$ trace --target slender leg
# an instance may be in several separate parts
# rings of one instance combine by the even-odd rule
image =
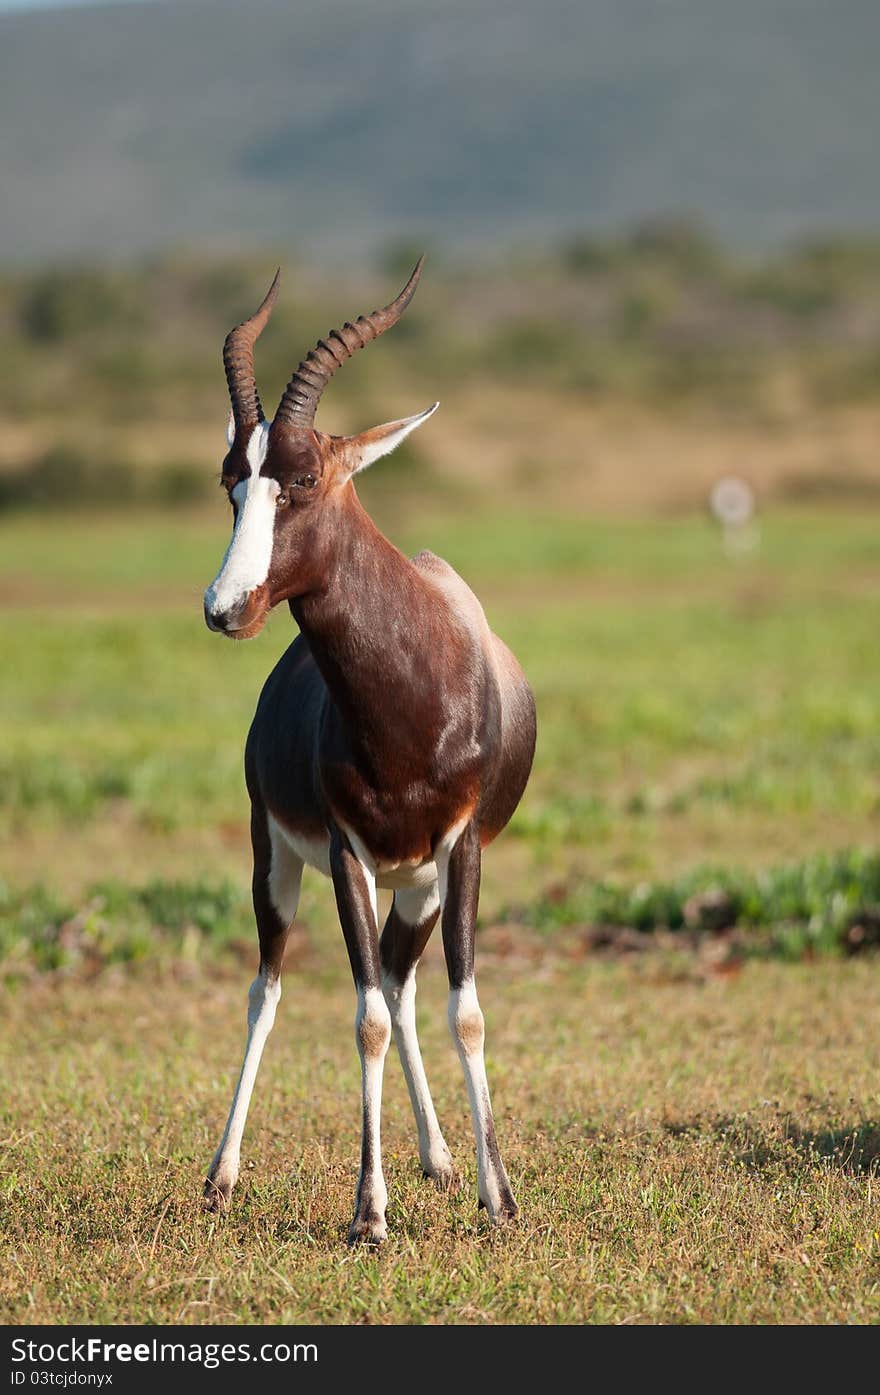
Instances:
[[[281,995],[281,971],[285,944],[297,910],[303,864],[285,843],[263,808],[253,805],[251,827],[254,854],[253,897],[260,947],[259,971],[249,990],[246,1051],[223,1137],[212,1162],[204,1188],[205,1208],[211,1211],[226,1209],[239,1174],[241,1141],[263,1049],[274,1022],[277,1005]]]
[[[438,917],[439,909],[439,891],[435,884],[426,889],[397,891],[380,940],[383,994],[391,1016],[392,1028],[418,1129],[419,1157],[425,1175],[433,1178],[441,1189],[447,1189],[455,1179],[452,1157],[443,1137],[431,1097],[421,1057],[416,1026],[415,1006],[417,965]]]
[[[376,907],[376,886],[373,874],[356,855],[344,834],[335,829],[331,837],[330,865],[340,918],[357,991],[356,1038],[362,1069],[362,1148],[354,1216],[348,1234],[349,1245],[364,1241],[378,1244],[386,1238],[387,1190],[381,1166],[380,1114],[384,1062],[391,1036],[391,1017],[382,992]]]
[[[484,1019],[478,1001],[474,979],[474,939],[480,883],[481,855],[478,827],[472,823],[465,828],[446,858],[438,857],[442,911],[442,933],[450,986],[449,1007],[449,1024],[465,1074],[476,1142],[478,1170],[478,1196],[494,1225],[516,1217],[518,1210],[498,1147],[484,1060]]]

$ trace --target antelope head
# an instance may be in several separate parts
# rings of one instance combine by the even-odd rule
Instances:
[[[286,387],[272,422],[266,421],[256,387],[253,346],[270,317],[278,293],[279,271],[257,312],[227,335],[223,356],[231,403],[227,435],[229,449],[223,463],[221,479],[233,509],[233,533],[218,574],[204,595],[204,612],[208,628],[236,639],[249,639],[261,631],[269,611],[279,602],[301,596],[318,586],[329,562],[338,511],[351,496],[351,477],[397,446],[436,410],[437,403],[422,413],[375,427],[352,437],[332,436],[315,429],[314,421],[321,394],[335,372],[351,356],[396,323],[412,299],[421,273],[422,257],[401,293],[387,306],[329,333],[302,361]]]

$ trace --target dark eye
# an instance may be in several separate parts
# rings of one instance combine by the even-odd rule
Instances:
[[[307,474],[298,478],[293,482],[296,487],[310,489],[314,487],[317,482],[316,477],[311,474]]]

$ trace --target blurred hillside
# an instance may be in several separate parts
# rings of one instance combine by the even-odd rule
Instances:
[[[400,231],[446,245],[516,246],[577,230],[612,228],[659,210],[698,209],[735,242],[754,246],[790,238],[806,227],[851,229],[880,224],[875,135],[880,119],[876,58],[880,44],[880,9],[870,0],[663,0],[542,0],[443,0],[325,0],[319,5],[291,5],[284,0],[158,0],[0,15],[0,186],[4,194],[0,256],[28,259],[104,253],[117,257],[169,245],[261,245],[288,238],[321,257],[371,248]]]
[[[451,491],[467,499],[502,490],[514,505],[646,513],[702,509],[711,480],[731,471],[747,476],[765,500],[880,501],[877,431],[880,414],[880,238],[817,239],[763,256],[733,255],[692,222],[655,220],[614,239],[575,237],[542,258],[476,262],[430,256],[418,296],[396,331],[348,366],[327,392],[320,419],[324,430],[348,431],[414,411],[439,397],[443,408],[436,421],[364,482],[364,492],[387,506]],[[255,256],[148,259],[117,266],[72,266],[0,275],[0,507],[194,503],[210,497],[223,451],[227,401],[219,351],[226,331],[258,304],[276,260]],[[281,300],[257,351],[258,378],[269,411],[302,354],[330,327],[389,300],[413,264],[415,247],[388,248],[371,272],[339,275],[277,250],[285,269]]]

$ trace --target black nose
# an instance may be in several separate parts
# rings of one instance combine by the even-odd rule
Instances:
[[[230,617],[230,612],[218,612],[209,610],[208,605],[204,604],[204,614],[207,627],[214,632],[224,632],[228,629]]]

